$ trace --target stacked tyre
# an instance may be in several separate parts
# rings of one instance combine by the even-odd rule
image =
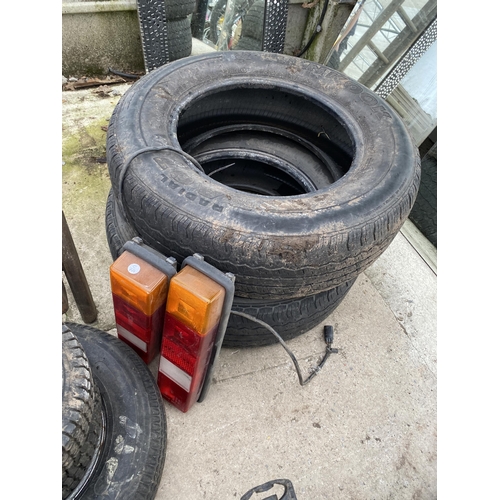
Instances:
[[[243,21],[241,32],[241,36],[234,48],[234,50],[245,50],[258,51],[262,50],[263,41],[264,23],[265,0],[255,0],[248,10]]]
[[[192,49],[192,38],[190,16],[194,12],[196,5],[196,0],[166,0],[165,4],[166,12],[166,30],[168,57],[168,61],[173,61],[190,56]]]
[[[112,186],[106,210],[107,236],[113,259],[118,256],[125,241],[138,235],[149,245],[181,262],[186,256],[200,252],[211,265],[236,276],[234,308],[260,318],[275,328],[287,340],[318,325],[338,306],[360,273],[375,261],[389,245],[410,213],[417,194],[420,180],[419,156],[402,121],[383,100],[357,82],[326,66],[280,54],[244,51],[212,53],[177,61],[150,73],[133,86],[118,104],[108,125],[107,158]],[[225,339],[225,346],[263,345],[274,342],[274,337],[261,327],[239,317],[231,316]]]

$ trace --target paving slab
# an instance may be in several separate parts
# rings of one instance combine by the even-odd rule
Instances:
[[[292,362],[281,345],[245,349],[223,348],[207,398],[185,414],[165,402],[168,431],[166,463],[157,499],[181,498],[186,500],[239,498],[253,487],[274,479],[286,478],[292,481],[299,500],[336,499],[431,499],[437,498],[436,309],[436,275],[402,234],[398,234],[391,246],[369,269],[362,273],[339,307],[319,326],[287,343],[298,359],[304,376],[321,361],[325,348],[321,333],[325,324],[334,325],[336,354],[332,354],[324,367],[308,385],[301,387]],[[92,89],[63,93],[63,140],[62,205],[98,310],[98,317],[93,326],[116,335],[109,280],[109,267],[112,261],[106,241],[104,218],[106,200],[110,187],[106,163],[101,163],[105,147],[105,126],[119,98],[131,85],[114,86],[114,95],[103,95]],[[62,319],[83,323],[67,285],[70,307]]]

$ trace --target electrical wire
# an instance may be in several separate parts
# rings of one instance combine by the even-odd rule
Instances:
[[[183,150],[170,146],[165,145],[163,146],[149,146],[136,151],[126,160],[121,170],[118,181],[118,195],[117,199],[122,213],[127,221],[130,223],[125,206],[124,200],[123,185],[125,176],[132,161],[138,156],[144,153],[151,152],[164,151],[166,150],[174,152],[182,156],[194,165],[199,170],[203,173],[205,173],[203,168],[197,160]]]
[[[296,57],[300,57],[309,49],[315,38],[322,30],[322,23],[326,14],[326,12],[329,2],[329,0],[325,0],[325,1],[320,17],[319,21],[314,32],[309,40],[303,49],[298,53]]]
[[[303,386],[310,382],[321,370],[329,357],[333,353],[337,353],[338,349],[330,347],[333,342],[333,329],[329,325],[325,326],[325,342],[327,345],[325,355],[320,363],[304,381],[300,367],[296,358],[292,351],[288,347],[282,338],[277,332],[277,331],[265,322],[245,313],[239,311],[231,310],[231,314],[237,315],[259,324],[264,327],[273,334],[284,348],[292,360],[296,369],[300,385]]]
[[[141,76],[140,75],[136,75],[130,74],[116,70],[115,70],[110,67],[108,67],[108,72],[115,75],[125,78],[132,79],[136,80],[141,78]]]

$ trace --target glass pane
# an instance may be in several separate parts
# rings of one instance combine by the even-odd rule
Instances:
[[[417,146],[419,146],[437,125],[437,42],[436,40],[402,79],[399,84],[387,98],[387,102],[398,112],[407,126]]]
[[[331,56],[326,64],[341,71],[373,90],[385,77],[437,15],[437,0],[361,0],[355,7],[340,36],[332,49]]]
[[[216,50],[261,50],[263,37],[265,0],[208,0],[204,26],[201,40],[208,45]]]

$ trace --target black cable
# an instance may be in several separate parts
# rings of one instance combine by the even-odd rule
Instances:
[[[115,75],[126,78],[133,79],[138,79],[141,77],[140,75],[136,75],[130,74],[115,70],[110,67],[108,67],[108,72]]]
[[[333,329],[330,325],[325,326],[324,334],[327,345],[325,355],[320,363],[313,371],[307,379],[303,380],[302,374],[297,359],[281,337],[270,325],[259,319],[245,313],[233,310],[231,310],[231,314],[238,315],[263,326],[273,334],[284,348],[291,358],[295,366],[298,376],[300,385],[303,386],[310,382],[310,380],[317,375],[324,365],[330,354],[338,352],[338,349],[330,347],[333,341]]]
[[[121,211],[128,223],[132,222],[128,218],[124,200],[123,186],[125,175],[132,161],[141,154],[148,152],[162,151],[166,150],[174,152],[182,156],[194,165],[199,170],[203,173],[205,173],[203,168],[196,159],[184,151],[171,146],[149,146],[136,151],[129,157],[123,166],[118,181],[118,196],[117,198]]]
[[[329,0],[326,0],[318,23],[315,32],[314,32],[304,48],[298,53],[296,57],[300,57],[308,50],[318,33],[322,32],[322,23],[326,14],[327,7],[328,7]]]

